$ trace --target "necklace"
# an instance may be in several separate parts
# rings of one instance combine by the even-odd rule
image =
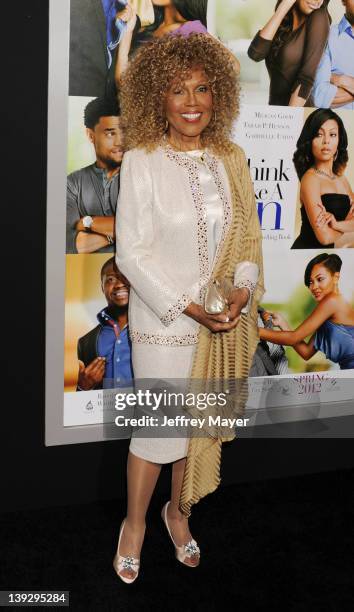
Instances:
[[[204,164],[206,163],[208,156],[207,152],[206,151],[202,149],[186,150],[181,149],[177,144],[171,143],[167,137],[166,135],[164,138],[167,145],[168,146],[179,153],[187,155],[190,154],[191,157],[197,161],[198,161]],[[197,156],[196,153],[200,153]]]
[[[182,149],[180,145],[176,143],[172,143],[169,139],[165,133],[164,138],[165,142],[173,149],[181,153],[188,153],[188,150],[186,150]],[[204,149],[200,149],[201,153],[203,150]],[[198,149],[192,149],[195,150],[200,150]]]
[[[333,174],[326,173],[326,172],[316,168],[317,167],[312,168],[314,169],[315,173],[317,173],[317,174],[325,177],[331,179],[329,180],[334,180],[338,177],[336,175],[332,173]]]

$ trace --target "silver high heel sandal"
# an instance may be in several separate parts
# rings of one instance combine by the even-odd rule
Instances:
[[[131,556],[121,556],[119,552],[120,543],[125,523],[125,518],[121,525],[119,535],[117,550],[116,554],[113,560],[113,566],[117,574],[122,581],[129,584],[135,581],[139,574],[140,563],[140,559],[135,558]],[[119,572],[125,569],[133,570],[136,574],[133,578],[129,578],[121,575]]]
[[[178,547],[173,539],[168,523],[167,516],[167,509],[170,502],[169,500],[163,507],[161,512],[161,516],[165,524],[168,531],[170,537],[175,548],[176,557],[180,562],[189,567],[196,567],[199,565],[199,561],[196,565],[185,562],[186,558],[190,559],[194,555],[198,555],[200,560],[200,549],[197,544],[197,543],[193,538],[186,544],[179,546]]]

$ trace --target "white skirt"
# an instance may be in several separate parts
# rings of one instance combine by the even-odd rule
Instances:
[[[157,379],[161,382],[164,378],[169,382],[174,379],[186,380],[186,384],[190,376],[196,345],[181,346],[166,346],[132,343],[132,364],[135,379],[146,379],[150,378]],[[133,432],[129,449],[133,454],[143,459],[160,464],[173,462],[187,456],[189,438],[181,437],[152,438],[136,437]]]

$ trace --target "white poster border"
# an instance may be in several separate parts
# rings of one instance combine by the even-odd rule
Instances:
[[[101,441],[105,440],[103,423],[84,424],[72,426],[64,425],[64,405],[68,411],[67,398],[64,397],[64,337],[65,312],[65,268],[66,178],[68,131],[68,99],[70,16],[70,0],[50,0],[49,9],[49,50],[48,105],[47,223],[46,262],[46,344],[45,365],[46,369],[45,386],[45,445],[49,446]],[[304,406],[308,407],[318,404],[319,396],[315,393],[307,396],[305,403],[288,402],[291,410],[286,410],[286,405],[281,406],[275,401],[274,409],[278,410],[279,422],[284,420],[281,415],[287,414],[286,420],[296,421],[313,418],[312,410],[304,410]],[[320,399],[321,407],[321,417],[337,416],[354,414],[353,400],[345,401],[339,395],[337,403],[333,398],[325,402],[322,394]],[[254,379],[251,383],[251,395],[260,383],[260,379]],[[267,417],[257,420],[257,424],[267,424]],[[328,377],[344,377],[337,372],[332,372]],[[300,375],[290,374],[285,378],[293,379]],[[80,392],[85,404],[86,392]],[[259,412],[265,415],[269,407]],[[332,411],[327,404],[334,402]],[[283,378],[273,376],[272,381]],[[251,411],[255,408],[251,401]]]

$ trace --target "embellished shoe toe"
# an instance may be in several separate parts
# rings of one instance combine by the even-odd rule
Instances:
[[[200,549],[196,542],[193,538],[186,544],[180,546],[176,545],[171,533],[168,522],[167,517],[167,509],[170,502],[169,500],[162,509],[161,515],[173,544],[175,548],[176,557],[180,562],[189,567],[196,567],[199,565],[200,557]],[[186,559],[190,559],[196,556],[198,557],[198,563],[190,563],[186,562]]]
[[[130,584],[136,580],[138,576],[140,567],[140,559],[136,558],[132,556],[124,556],[120,555],[119,551],[121,538],[124,530],[125,520],[123,520],[120,529],[117,550],[117,552],[113,560],[113,566],[117,574],[122,581],[128,584]],[[129,570],[134,571],[136,575],[130,578],[121,574],[122,570]]]

